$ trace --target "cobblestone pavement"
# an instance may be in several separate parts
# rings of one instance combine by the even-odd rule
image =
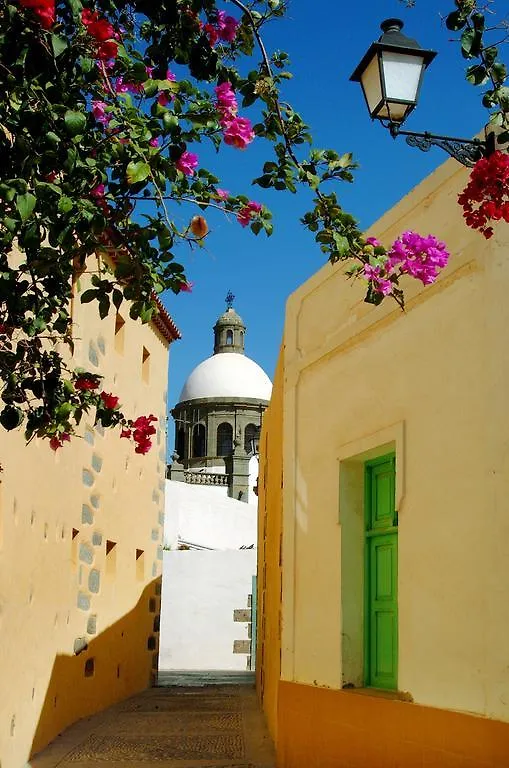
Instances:
[[[128,766],[167,768],[275,768],[274,752],[257,699],[254,687],[250,685],[208,685],[204,687],[171,688],[154,688],[114,706],[102,713],[86,719],[70,727],[28,764],[34,768],[116,768]]]

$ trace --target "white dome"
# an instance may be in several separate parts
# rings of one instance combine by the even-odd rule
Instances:
[[[267,401],[271,398],[272,385],[270,379],[258,364],[244,355],[236,353],[221,353],[212,356],[201,363],[195,368],[186,381],[180,395],[179,402],[203,398],[228,397],[261,399]]]

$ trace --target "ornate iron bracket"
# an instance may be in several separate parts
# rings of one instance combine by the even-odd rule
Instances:
[[[438,146],[459,162],[468,167],[472,167],[480,158],[489,154],[495,148],[491,146],[491,141],[483,141],[479,139],[465,139],[431,134],[430,132],[419,133],[401,130],[397,124],[391,123],[388,127],[393,138],[402,135],[406,137],[407,144],[426,152],[433,146]]]

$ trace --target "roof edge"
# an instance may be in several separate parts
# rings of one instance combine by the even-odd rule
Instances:
[[[158,296],[153,292],[152,297],[157,307],[158,313],[150,321],[168,342],[169,343],[182,338],[181,334],[179,330]]]

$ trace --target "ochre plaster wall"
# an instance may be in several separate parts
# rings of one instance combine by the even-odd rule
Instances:
[[[264,415],[260,443],[260,470],[258,483],[259,493],[258,522],[258,606],[257,651],[257,687],[272,738],[277,739],[277,697],[281,665],[281,629],[280,618],[281,596],[281,545],[283,469],[282,459],[283,417],[283,348],[281,350],[275,374],[270,404]]]
[[[506,768],[509,764],[509,726],[505,723],[472,716],[349,691],[323,689],[312,686],[281,681],[279,693],[279,719],[277,753],[277,765],[281,768]]]
[[[54,454],[47,442],[35,441],[26,447],[21,433],[1,434],[0,577],[0,681],[0,761],[3,768],[21,768],[31,753],[38,751],[70,723],[148,686],[156,663],[164,503],[166,403],[168,344],[154,328],[129,320],[127,307],[120,307],[125,320],[123,346],[115,335],[115,316],[100,321],[95,305],[74,303],[75,365],[104,373],[103,389],[117,393],[128,416],[153,413],[159,418],[159,430],[152,450],[145,456],[135,454],[132,442],[119,439],[119,432],[94,429],[92,416],[84,417],[81,435]],[[147,382],[142,375],[142,347],[150,352],[150,370]]]
[[[509,672],[506,640],[509,629],[509,601],[505,598],[509,579],[507,495],[509,487],[507,393],[509,386],[509,301],[509,230],[501,224],[490,242],[465,227],[456,199],[467,180],[467,172],[450,160],[377,222],[370,231],[388,245],[406,228],[446,240],[453,257],[435,286],[423,288],[409,278],[405,282],[407,309],[404,314],[389,300],[378,308],[363,303],[364,286],[346,280],[343,266],[325,266],[288,299],[284,340],[283,461],[284,468],[283,519],[282,682],[279,689],[278,732],[280,766],[338,765],[509,765],[507,752],[457,756],[458,734],[483,730],[485,744],[498,720],[497,731],[509,744]],[[396,451],[399,524],[399,689],[417,704],[389,702],[337,690],[344,684],[342,599],[352,591],[363,594],[341,569],[341,540],[346,516],[352,514],[339,473],[387,449]],[[392,762],[383,735],[380,755],[364,762],[356,757],[356,746],[366,735],[337,726],[348,706],[362,708],[373,741],[390,726],[404,744],[403,712],[413,720],[414,736],[429,707],[444,717],[439,730],[443,755]],[[277,607],[275,584],[272,599],[264,599],[273,622]],[[391,714],[386,726],[378,726],[376,707]],[[464,714],[454,721],[446,710],[479,715],[476,720]],[[324,744],[344,743],[341,753]]]

